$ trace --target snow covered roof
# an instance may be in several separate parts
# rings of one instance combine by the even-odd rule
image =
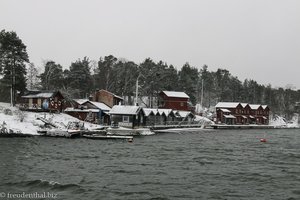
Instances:
[[[154,114],[155,115],[159,114],[158,110],[156,109],[152,109],[152,111]]]
[[[242,107],[245,108],[248,104],[249,103],[241,103]]]
[[[22,98],[48,98],[52,97],[54,93],[52,92],[53,93],[47,92],[40,92],[42,93],[35,94],[31,94],[22,96]]]
[[[256,110],[262,105],[256,104],[249,104],[249,105],[252,110]]]
[[[185,98],[189,98],[189,96],[184,92],[170,91],[162,91],[166,96],[171,97]]]
[[[90,100],[86,99],[73,99],[76,103],[80,104],[80,105]]]
[[[112,109],[105,104],[100,102],[89,101],[89,102],[98,108],[102,110],[105,110],[108,111]]]
[[[230,114],[231,111],[227,109],[219,109],[223,112],[229,112]]]
[[[177,111],[177,113],[181,116],[179,117],[184,117],[182,118],[186,117],[191,114],[193,115],[191,112],[187,111]]]
[[[241,103],[237,102],[220,102],[214,107],[219,108],[235,108]]]
[[[67,108],[63,111],[68,112],[88,112],[99,113],[100,112],[99,109],[82,109],[84,110],[80,109],[76,109],[69,107]]]
[[[149,116],[152,112],[153,115],[155,115],[152,109],[147,108],[143,108],[143,113],[144,111],[145,116]]]
[[[265,109],[269,106],[267,105],[262,105],[262,108]]]
[[[157,109],[158,114],[161,115],[166,115],[163,110],[164,109]]]
[[[120,105],[116,105],[112,107],[109,113],[110,114],[119,114],[132,115],[136,115],[139,111],[141,107],[137,106],[132,106]]]
[[[235,119],[236,117],[230,114],[231,115],[224,115],[225,118],[228,118]]]
[[[143,108],[143,110],[146,116],[148,116],[152,113],[151,112],[155,115],[159,114],[160,115],[164,115],[168,116],[172,111],[173,113],[172,109],[164,109],[148,108]]]
[[[158,110],[161,114],[163,112],[167,117],[172,111],[173,113],[172,109],[158,109]]]

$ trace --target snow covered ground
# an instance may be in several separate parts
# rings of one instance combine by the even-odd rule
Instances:
[[[205,125],[210,125],[215,123],[206,117],[201,116],[197,115],[195,115],[195,117],[194,121],[198,121],[201,122],[201,120],[204,124],[205,122]]]
[[[19,109],[15,107],[11,107],[9,103],[4,103],[0,102],[0,126],[5,126],[8,130],[10,129],[14,132],[24,133],[27,134],[38,135],[38,133],[37,132],[44,123],[36,118],[42,117],[47,119],[58,126],[64,128],[67,126],[68,122],[75,121],[79,121],[78,119],[66,114],[62,113],[58,114],[50,113],[42,112],[44,113],[30,112],[20,111]],[[89,129],[92,129],[99,128],[102,126],[85,122],[85,127]]]
[[[276,116],[272,119],[270,121],[270,125],[271,125],[278,128],[299,128],[298,120],[298,116],[297,114],[295,115],[294,116],[291,121],[287,121],[284,117],[280,116]]]

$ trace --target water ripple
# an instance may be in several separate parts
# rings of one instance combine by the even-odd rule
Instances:
[[[221,130],[193,132],[180,134],[168,133],[136,138],[133,143],[121,141],[102,141],[81,139],[67,140],[59,138],[0,138],[0,191],[18,192],[23,191],[53,191],[58,192],[61,199],[157,199],[179,199],[228,199],[232,200],[265,199],[300,199],[300,135],[298,129],[288,130]],[[258,140],[263,136],[267,137],[267,143],[262,143]]]

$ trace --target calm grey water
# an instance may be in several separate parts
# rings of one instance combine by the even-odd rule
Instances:
[[[0,194],[15,193],[39,193],[46,192],[56,194],[57,199],[88,199],[164,199],[255,199],[300,199],[300,129],[289,130],[283,129],[279,130],[205,130],[197,132],[177,133],[167,133],[135,138],[133,144],[124,141],[52,138],[41,137],[25,138],[0,138]],[[261,143],[260,138],[266,136],[268,143]]]

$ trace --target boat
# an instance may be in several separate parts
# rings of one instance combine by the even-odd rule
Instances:
[[[54,129],[50,129],[52,130],[48,130],[44,135],[44,136],[57,137],[65,137],[70,138],[79,137],[81,133],[81,131],[79,130],[68,130]]]
[[[111,139],[125,139],[132,140],[133,138],[133,136],[129,136],[113,135],[104,135],[94,134],[90,135],[86,134],[83,134],[82,137],[90,139],[96,139],[100,140]]]
[[[43,136],[58,137],[63,137],[72,138],[81,136],[81,135],[84,130],[84,123],[82,122],[69,122],[66,129],[60,128],[54,128],[38,132]]]
[[[110,127],[108,128],[107,129],[107,135],[111,135],[126,136],[133,136],[146,135],[150,135],[155,134],[148,128],[141,128],[133,129],[122,127]]]
[[[105,129],[87,129],[89,130],[84,130],[82,131],[82,135],[91,135],[95,134],[100,135],[106,135],[107,134],[107,130]]]

